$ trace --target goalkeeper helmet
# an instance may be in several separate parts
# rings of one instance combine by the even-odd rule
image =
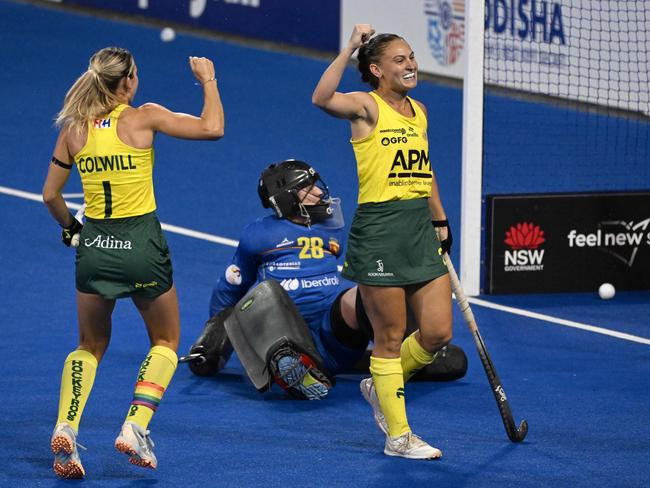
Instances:
[[[261,174],[258,186],[258,194],[264,208],[272,208],[278,218],[302,218],[308,226],[312,223],[321,222],[331,217],[330,198],[328,187],[320,177],[319,173],[311,165],[299,160],[291,159],[268,166]],[[303,203],[299,195],[299,191],[304,188],[308,189],[313,186],[318,187],[322,192],[319,203],[313,204]]]

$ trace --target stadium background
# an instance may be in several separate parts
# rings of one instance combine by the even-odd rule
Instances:
[[[81,442],[89,449],[81,453],[91,486],[150,485],[168,486],[349,485],[374,486],[439,483],[478,486],[592,485],[595,479],[612,486],[642,486],[647,474],[650,405],[648,394],[648,291],[621,293],[613,302],[600,302],[594,294],[492,297],[490,302],[597,326],[620,334],[603,335],[477,305],[476,315],[517,417],[526,417],[532,429],[524,446],[507,443],[488,386],[460,316],[456,316],[456,341],[467,349],[471,364],[467,378],[451,385],[412,385],[409,392],[413,428],[446,452],[442,463],[418,464],[382,457],[382,441],[357,390],[358,377],[342,378],[328,401],[317,404],[286,402],[278,391],[262,396],[253,391],[235,360],[222,377],[201,381],[181,367],[152,427],[161,466],[157,472],[138,471],[113,452],[112,441],[130,400],[133,377],[146,346],[145,332],[130,303],[119,303],[114,316],[114,341],[103,363],[82,424]],[[82,71],[91,53],[107,45],[121,45],[133,50],[142,82],[135,102],[156,101],[178,111],[199,111],[202,97],[187,66],[187,55],[205,55],[214,59],[226,113],[226,138],[214,144],[157,138],[156,194],[161,221],[236,240],[243,224],[261,212],[254,185],[260,170],[269,163],[296,156],[316,165],[335,194],[342,196],[346,217],[351,218],[356,197],[355,173],[347,125],[322,114],[310,104],[311,91],[332,56],[337,42],[284,51],[275,44],[212,35],[178,28],[175,42],[161,43],[158,32],[163,24],[112,18],[85,10],[75,13],[54,4],[0,1],[0,6],[1,74],[4,98],[0,136],[1,187],[25,193],[24,197],[0,193],[1,204],[4,330],[0,384],[7,397],[0,408],[7,438],[0,449],[6,462],[0,477],[7,486],[54,486],[47,446],[55,411],[61,362],[74,343],[73,253],[58,243],[58,228],[32,196],[38,197],[56,135],[51,123],[67,88]],[[452,226],[459,230],[461,127],[462,94],[457,82],[422,81],[413,95],[429,106],[431,152]],[[564,163],[523,149],[489,178],[494,192],[629,189],[648,188],[648,165],[626,168],[621,160],[615,177],[558,179]],[[184,323],[181,351],[186,350],[204,322],[210,288],[232,253],[231,247],[169,233]],[[520,105],[559,126],[566,123],[566,108],[497,96],[502,114]],[[509,133],[526,137],[525,120],[503,118],[497,145],[507,145]],[[313,33],[321,24],[339,33],[329,14],[320,25],[311,11],[291,19]],[[343,90],[364,89],[352,67],[343,78]],[[78,180],[72,177],[67,192],[80,193]],[[532,161],[533,178],[520,161]]]

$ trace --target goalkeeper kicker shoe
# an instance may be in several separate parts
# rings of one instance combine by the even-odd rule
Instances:
[[[380,430],[385,434],[388,435],[388,426],[379,402],[374,385],[374,382],[372,377],[361,380],[360,389],[364,398],[371,406],[373,410],[375,421]]]
[[[286,355],[278,359],[277,365],[278,371],[283,382],[287,384],[287,389],[295,389],[310,400],[319,400],[324,398],[328,393],[328,387],[319,381],[310,374],[308,369],[298,357],[291,355]]]
[[[150,436],[150,431],[144,429],[140,426],[132,422],[125,422],[122,427],[120,434],[115,441],[115,448],[119,451],[129,456],[129,461],[133,464],[142,467],[156,469],[157,465],[157,460],[153,450],[154,444]]]
[[[384,453],[389,456],[396,456],[410,459],[425,460],[437,459],[442,456],[442,452],[438,449],[431,446],[424,441],[418,436],[410,432],[408,432],[398,437],[392,438],[388,435],[386,438]]]
[[[76,439],[77,435],[73,428],[65,422],[60,422],[55,428],[51,440],[51,450],[55,457],[53,467],[55,474],[61,478],[74,479],[80,479],[85,475],[85,471],[81,463],[78,453],[77,447],[83,448],[83,446],[77,444]]]

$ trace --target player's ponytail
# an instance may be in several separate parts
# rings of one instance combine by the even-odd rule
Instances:
[[[121,80],[125,77],[133,78],[135,71],[135,65],[132,54],[126,49],[114,47],[107,47],[97,52],[91,57],[88,69],[75,82],[65,96],[63,107],[56,117],[56,125],[69,128],[77,132],[81,132],[88,122],[110,112],[119,104],[116,94]]]

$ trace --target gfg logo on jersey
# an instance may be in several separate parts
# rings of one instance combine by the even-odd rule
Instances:
[[[542,271],[544,268],[543,262],[544,254],[544,250],[538,247],[545,242],[544,231],[538,226],[531,222],[520,222],[510,228],[506,233],[505,244],[510,247],[510,250],[506,250],[504,256],[504,270],[509,272],[514,271]]]
[[[381,143],[383,146],[387,146],[391,144],[403,143],[404,144],[408,143],[408,138],[406,137],[384,137],[381,139]]]
[[[433,56],[439,64],[443,66],[454,65],[459,59],[463,49],[464,41],[465,5],[464,0],[427,0],[424,4],[424,9],[428,25],[428,43]]]

